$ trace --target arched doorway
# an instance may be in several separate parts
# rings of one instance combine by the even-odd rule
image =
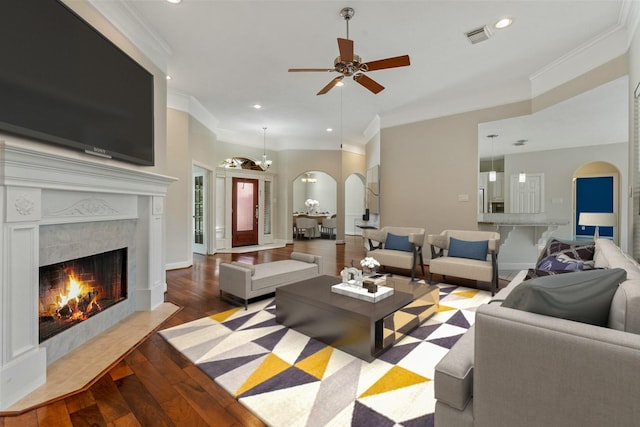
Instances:
[[[573,192],[574,196],[573,210],[574,234],[576,238],[590,238],[594,235],[595,227],[579,224],[580,213],[614,213],[616,227],[599,227],[600,237],[612,238],[616,244],[619,240],[620,208],[620,172],[615,166],[607,162],[598,161],[583,165],[576,170],[573,177]]]
[[[363,231],[355,226],[356,220],[362,219],[362,216],[365,211],[365,177],[359,174],[352,174],[345,180],[345,235],[361,235]]]
[[[313,170],[315,171],[307,171],[299,175],[293,182],[293,186],[292,209],[294,217],[292,223],[295,230],[296,220],[299,216],[310,216],[315,218],[318,224],[321,224],[323,219],[335,216],[337,212],[337,184],[335,179],[327,173]],[[319,228],[316,233],[311,233],[309,237],[320,237]]]
[[[334,178],[324,172],[318,171],[307,171],[296,178],[293,183],[293,213],[310,213],[327,214],[334,214],[337,210],[337,184]],[[319,203],[313,207],[308,206],[304,203],[308,200],[313,200]]]

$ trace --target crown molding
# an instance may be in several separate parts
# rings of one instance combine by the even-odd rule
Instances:
[[[640,14],[638,2],[633,0],[623,0],[621,6],[617,24],[609,29],[560,57],[534,73],[530,75],[531,89],[531,97],[534,98],[591,70],[607,62],[627,53],[637,27]]]
[[[92,0],[86,0],[129,40],[139,49],[160,69],[166,74],[168,70],[168,63],[169,57],[172,53],[171,49],[167,42],[147,24],[145,20],[130,6],[119,0],[106,1]]]
[[[167,107],[188,113],[202,123],[207,128],[218,135],[220,130],[219,125],[219,120],[208,111],[195,97],[175,90],[169,89],[167,92]]]

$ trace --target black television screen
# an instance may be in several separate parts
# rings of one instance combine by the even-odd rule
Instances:
[[[141,165],[154,165],[153,75],[136,62],[65,5],[57,0],[3,0],[0,9],[0,53],[2,60],[0,67],[0,130]]]

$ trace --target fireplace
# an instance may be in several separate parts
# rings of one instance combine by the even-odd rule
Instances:
[[[151,311],[163,303],[166,289],[164,259],[164,198],[169,184],[176,180],[147,170],[125,168],[113,162],[91,160],[30,141],[19,140],[0,134],[0,238],[2,245],[0,252],[0,383],[0,412],[45,383],[48,365],[67,355],[137,311]],[[112,279],[84,278],[84,267],[72,264],[77,276],[91,283],[94,292],[102,293],[105,287],[114,294],[104,299],[115,301],[112,305],[83,321],[71,321],[73,327],[61,331],[42,342],[40,323],[51,322],[45,316],[54,316],[48,308],[52,302],[40,303],[40,268],[112,251],[127,248],[121,255],[123,266],[106,268],[112,276],[121,271],[121,285],[113,286]]]
[[[85,320],[111,307],[127,298],[127,247],[115,250],[40,267],[39,272],[39,339],[40,343]]]

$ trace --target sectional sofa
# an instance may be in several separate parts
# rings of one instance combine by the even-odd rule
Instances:
[[[473,326],[458,341],[435,368],[435,427],[529,427],[640,426],[640,317],[640,266],[609,240],[599,238],[595,243],[594,268],[622,269],[622,282],[614,289],[604,327],[503,306],[514,298],[507,298],[522,283],[527,271],[520,272],[505,289],[496,294],[493,302],[478,308]],[[578,272],[572,277],[585,277],[585,272]]]

